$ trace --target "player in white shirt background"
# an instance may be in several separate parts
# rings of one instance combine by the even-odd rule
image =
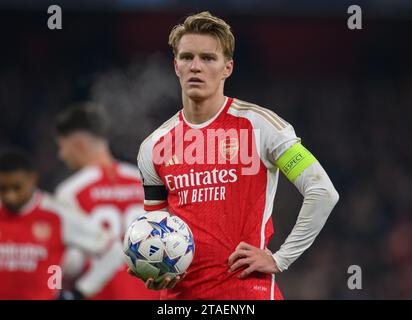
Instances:
[[[157,299],[158,294],[145,288],[143,284],[138,286],[131,282],[126,270],[126,266],[121,248],[121,243],[126,228],[132,220],[144,212],[143,207],[143,190],[137,168],[127,163],[116,160],[110,150],[107,137],[109,130],[109,122],[101,106],[91,102],[83,102],[70,106],[59,115],[55,125],[56,139],[59,150],[59,156],[75,173],[60,183],[56,189],[56,196],[59,200],[82,210],[88,214],[95,223],[107,227],[116,237],[117,255],[110,261],[104,264],[97,259],[86,259],[79,251],[73,250],[68,251],[65,256],[65,273],[66,279],[75,278],[87,269],[98,270],[105,275],[105,280],[97,284],[92,281],[79,283],[75,289],[86,291],[88,296],[93,299]]]

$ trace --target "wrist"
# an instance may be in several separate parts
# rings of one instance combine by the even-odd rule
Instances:
[[[271,257],[273,260],[275,268],[275,272],[273,273],[279,273],[283,271],[279,268],[279,264],[275,256],[275,254],[271,254]]]
[[[273,253],[267,248],[265,250],[266,254],[267,254],[272,258],[273,262],[274,269],[273,270],[271,273],[273,273],[273,274],[281,272],[279,268],[276,260]]]

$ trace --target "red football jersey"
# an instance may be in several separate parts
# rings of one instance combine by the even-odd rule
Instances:
[[[138,165],[144,182],[146,210],[158,210],[168,206],[168,210],[182,218],[190,227],[194,236],[195,252],[193,261],[184,280],[177,284],[175,288],[162,292],[162,299],[282,299],[281,294],[275,283],[275,276],[256,272],[243,280],[237,278],[241,270],[229,274],[228,258],[242,240],[264,250],[273,234],[273,226],[271,217],[279,172],[274,160],[289,147],[298,141],[292,126],[278,116],[273,111],[232,98],[227,98],[217,115],[205,123],[193,125],[188,122],[181,111],[164,124],[143,142],[139,150]]]
[[[19,213],[10,212],[0,205],[0,299],[52,299],[56,297],[58,287],[49,280],[54,272],[54,266],[59,266],[66,246],[74,246],[93,254],[102,254],[110,245],[110,235],[101,228],[96,228],[87,217],[64,206],[57,202],[48,194],[38,191]]]
[[[124,234],[133,219],[143,213],[144,192],[137,168],[129,164],[119,162],[115,162],[111,167],[91,166],[84,168],[73,175],[60,184],[56,192],[57,198],[62,201],[78,207],[89,215],[96,224],[103,225],[118,237],[119,243],[123,241]],[[108,274],[105,282],[100,291],[92,295],[93,299],[115,300],[124,299],[146,299],[150,300],[159,299],[159,292],[147,289],[142,281],[132,278],[127,272],[127,267],[121,256],[119,261],[110,261],[110,263],[118,263],[120,266],[114,274]],[[98,262],[91,260],[89,266],[97,268],[101,267]]]

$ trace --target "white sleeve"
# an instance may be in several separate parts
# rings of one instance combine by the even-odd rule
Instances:
[[[69,246],[78,248],[85,253],[89,255],[94,255],[90,267],[75,283],[75,287],[87,297],[97,294],[107,282],[108,282],[124,263],[123,258],[121,242],[111,234],[104,230],[101,225],[93,222],[89,217],[76,214],[72,212],[70,214],[66,214],[64,222],[64,231],[65,243]],[[66,276],[74,275],[78,272],[82,265],[79,261],[72,261],[68,259],[75,257],[79,259],[79,255],[73,255],[73,251],[68,251],[68,255],[65,258],[63,267]]]
[[[152,155],[155,142],[150,136],[140,146],[137,158],[137,165],[144,185],[164,185],[163,182],[156,172],[154,164]]]
[[[87,216],[68,207],[63,209],[66,213],[62,215],[63,221],[63,242],[68,246],[73,246],[78,248],[90,255],[99,255],[104,253],[110,246],[113,240],[113,236],[102,228],[100,225],[96,224]]]
[[[105,254],[92,260],[90,269],[76,281],[75,288],[87,297],[93,296],[99,292],[103,287],[114,275],[124,264],[122,248],[121,242],[116,240],[112,245],[105,253]]]
[[[260,157],[266,168],[276,170],[275,161],[285,150],[295,143],[300,142],[300,138],[296,136],[293,126],[278,115],[272,110],[248,103],[235,99],[232,105],[228,112],[238,117],[246,118],[252,124],[253,130],[257,145],[257,149]]]
[[[55,200],[52,196],[45,194],[40,205],[44,208],[53,211],[59,216],[61,223],[62,242],[63,242],[65,246],[74,246],[91,255],[98,255],[103,253],[111,244],[113,237],[110,233],[106,232],[102,227],[97,225],[78,208],[64,204]]]
[[[49,201],[62,217],[62,233],[63,241],[67,247],[65,255],[63,259],[63,266],[64,276],[69,277],[76,277],[84,265],[80,259],[85,260],[78,250],[72,250],[76,248],[83,253],[93,258],[91,266],[86,273],[82,275],[75,283],[75,287],[86,296],[92,296],[98,293],[103,286],[110,280],[120,267],[124,264],[120,240],[115,238],[112,234],[105,231],[101,225],[95,223],[77,207],[77,203],[63,204],[57,201]],[[79,259],[77,262],[70,259]]]
[[[69,247],[65,249],[62,261],[63,277],[72,281],[78,277],[84,269],[87,261],[87,255],[83,251],[76,247]]]
[[[338,200],[339,196],[327,174],[319,162],[315,162],[303,171],[293,183],[304,197],[304,200],[295,225],[293,229],[281,247],[273,256],[280,271],[286,270],[304,251],[310,247],[323,227],[328,217]]]
[[[77,208],[80,206],[77,200],[77,194],[89,185],[91,185],[96,181],[98,181],[101,177],[101,172],[98,167],[87,167],[80,170],[71,176],[60,183],[56,188],[54,196],[59,202]]]
[[[152,158],[153,148],[155,141],[150,137],[144,141],[140,147],[137,159],[137,165],[142,179],[144,191],[144,208],[146,211],[161,210],[167,206],[167,190],[163,182],[157,173],[155,167],[154,163]]]
[[[295,144],[302,140],[298,137],[297,137],[294,129],[292,125],[288,124],[286,127],[281,130],[276,130],[272,127],[267,129],[266,138],[264,141],[265,151],[263,159],[267,159],[273,167],[275,164],[275,159],[277,159],[288,149]]]

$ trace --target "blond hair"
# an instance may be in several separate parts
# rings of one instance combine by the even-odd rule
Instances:
[[[223,49],[223,53],[226,59],[231,60],[233,56],[235,44],[235,39],[231,30],[231,28],[224,20],[212,15],[207,11],[205,11],[194,15],[188,16],[182,24],[177,25],[171,30],[168,43],[173,49],[174,55],[177,55],[177,49],[180,39],[186,34],[203,34],[215,37],[220,43]]]

